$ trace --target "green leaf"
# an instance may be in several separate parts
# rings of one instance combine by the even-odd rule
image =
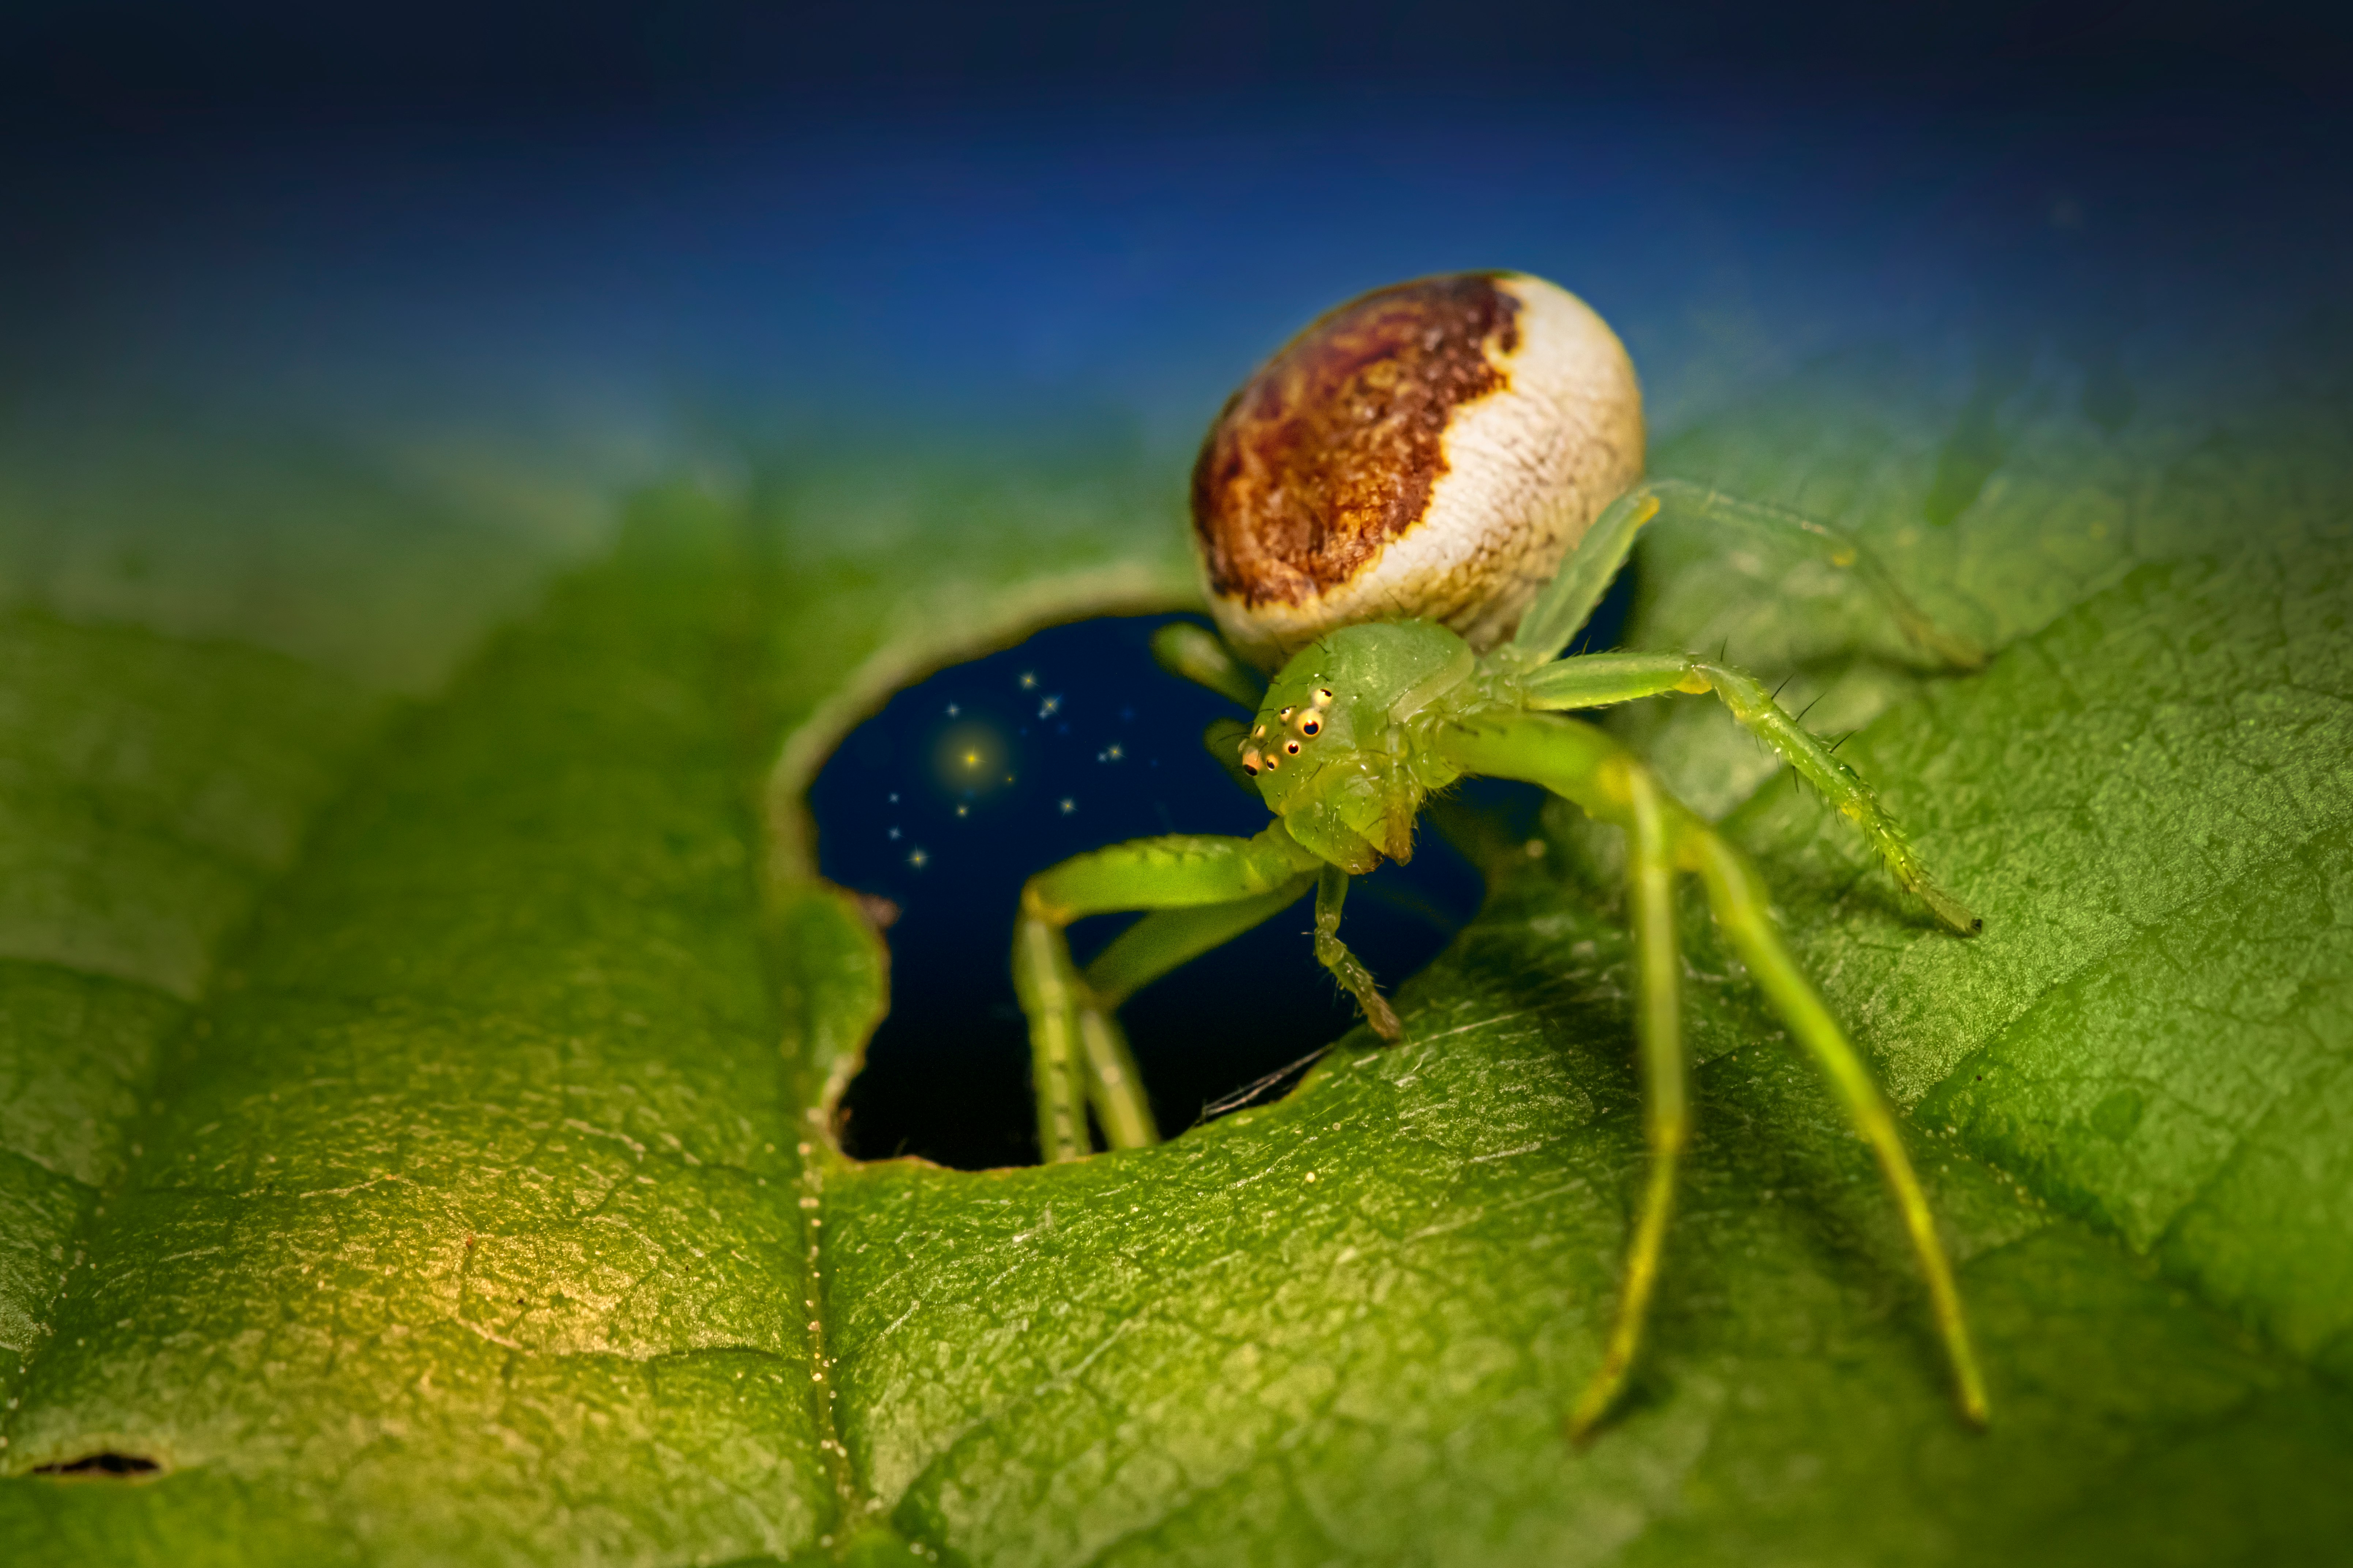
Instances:
[[[1926,668],[1834,575],[1744,543],[1666,532],[1648,558],[1637,641],[1714,645],[1804,693],[1947,878],[1989,921],[1971,942],[1933,931],[1842,830],[1697,699],[1647,703],[1619,719],[1763,863],[1794,941],[1898,1100],[1968,1293],[1996,1405],[1989,1433],[1956,1419],[1902,1235],[1866,1153],[1695,916],[1690,956],[1699,1125],[1647,1354],[1623,1415],[1583,1453],[1558,1422],[1599,1353],[1642,1155],[1611,841],[1556,811],[1534,841],[1469,825],[1493,890],[1480,920],[1400,996],[1408,1043],[1338,1051],[1291,1099],[1082,1167],[969,1173],[840,1159],[826,1122],[893,980],[856,902],[812,879],[797,792],[830,744],[900,681],[1057,617],[1184,593],[1173,490],[1146,468],[844,457],[787,475],[756,513],[680,489],[646,497],[609,556],[571,572],[444,683],[369,642],[201,642],[200,592],[102,611],[34,574],[0,628],[0,1339],[7,1407],[0,1542],[30,1561],[1268,1563],[2278,1562],[2326,1557],[2353,1527],[2353,799],[2349,410],[2328,388],[2241,386],[2218,408],[2188,355],[2138,386],[2131,423],[2085,419],[2066,366],[1948,384],[1912,364],[1838,363],[1664,444],[1655,468],[1828,514],[1866,536],[1936,616],[2000,649],[1981,675]],[[553,552],[518,544],[504,571],[543,574]],[[101,1454],[156,1471],[53,1473]],[[432,632],[491,618],[491,595]]]

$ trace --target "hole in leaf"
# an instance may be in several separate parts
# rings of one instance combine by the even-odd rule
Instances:
[[[36,1467],[34,1471],[37,1475],[97,1478],[139,1477],[159,1474],[163,1468],[158,1461],[140,1456],[104,1451],[72,1460]]]
[[[1015,996],[1009,963],[1014,915],[1024,879],[1072,854],[1166,832],[1254,836],[1271,820],[1262,801],[1243,793],[1200,743],[1209,721],[1240,716],[1233,703],[1159,669],[1148,649],[1159,616],[1109,618],[1051,628],[1015,648],[952,668],[901,693],[843,742],[810,787],[822,875],[892,907],[891,1008],[845,1100],[844,1144],[859,1159],[910,1154],[971,1170],[1037,1160],[1026,1026]],[[1355,1007],[1313,958],[1311,897],[1135,994],[1120,1012],[1165,1136],[1182,1132],[1214,1105],[1355,1027]],[[1484,890],[1479,875],[1425,820],[1413,862],[1356,879],[1348,898],[1342,934],[1386,987],[1393,988],[1428,963],[1475,911]],[[1080,921],[1070,931],[1075,958],[1082,964],[1134,917],[1121,915]],[[1295,1072],[1263,1097],[1288,1090]]]

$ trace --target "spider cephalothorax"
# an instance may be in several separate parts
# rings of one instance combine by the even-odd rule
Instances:
[[[1088,1104],[1114,1148],[1152,1142],[1157,1133],[1113,1015],[1137,988],[1315,890],[1315,953],[1388,1040],[1406,1026],[1337,934],[1349,877],[1410,855],[1414,820],[1429,793],[1476,773],[1535,782],[1626,835],[1638,1039],[1647,1080],[1651,1166],[1609,1350],[1570,1418],[1574,1433],[1589,1433],[1623,1385],[1637,1349],[1688,1131],[1673,883],[1696,878],[1726,939],[1797,1041],[1822,1068],[1894,1189],[1923,1270],[1966,1415],[1982,1420],[1986,1403],[1951,1270],[1891,1115],[1861,1059],[1779,938],[1755,869],[1609,731],[1563,714],[1673,692],[1711,693],[1879,850],[1897,881],[1957,933],[1977,931],[1978,917],[1939,887],[1869,787],[1744,672],[1691,654],[1622,652],[1560,658],[1662,506],[1779,535],[1875,592],[1917,644],[1957,664],[1975,653],[1935,629],[1860,547],[1811,520],[1670,480],[1639,482],[1641,420],[1630,368],[1608,329],[1571,295],[1525,275],[1479,272],[1397,286],[1340,307],[1292,341],[1238,393],[1211,431],[1195,474],[1196,534],[1210,602],[1228,644],[1190,624],[1164,627],[1154,647],[1165,666],[1235,699],[1253,719],[1212,728],[1211,746],[1242,769],[1275,817],[1254,839],[1174,836],[1082,854],[1029,879],[1017,931],[1015,974],[1030,1025],[1042,1149],[1050,1161],[1086,1156]],[[1062,934],[1075,918],[1122,910],[1150,910],[1080,973]]]
[[[1294,837],[1326,861],[1357,875],[1371,870],[1383,857],[1401,861],[1410,858],[1413,826],[1424,796],[1457,777],[1419,731],[1432,706],[1472,679],[1478,662],[1463,640],[1442,626],[1419,620],[1362,624],[1335,631],[1297,654],[1270,685],[1240,757],[1268,805]]]

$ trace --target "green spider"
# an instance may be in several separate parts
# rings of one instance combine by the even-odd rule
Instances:
[[[1900,884],[1963,936],[1982,922],[1938,887],[1866,784],[1742,671],[1694,656],[1627,651],[1560,658],[1628,558],[1640,530],[1671,502],[1698,517],[1780,531],[1861,578],[1918,643],[1951,663],[1975,664],[1974,651],[1939,635],[1857,546],[1810,520],[1672,480],[1641,481],[1640,394],[1615,335],[1573,296],[1525,274],[1460,274],[1377,290],[1314,322],[1234,395],[1206,442],[1193,481],[1197,541],[1225,642],[1191,624],[1164,627],[1154,647],[1164,666],[1239,701],[1256,720],[1211,727],[1210,744],[1259,791],[1275,819],[1255,838],[1175,836],[1133,841],[1075,857],[1029,879],[1022,895],[1012,963],[1029,1026],[1041,1151],[1050,1162],[1089,1154],[1088,1107],[1113,1148],[1151,1144],[1157,1131],[1114,1012],[1136,990],[1314,891],[1314,952],[1386,1042],[1403,1037],[1401,1021],[1337,933],[1350,877],[1410,856],[1414,821],[1426,797],[1473,774],[1535,783],[1625,832],[1650,1168],[1606,1354],[1568,1418],[1573,1438],[1588,1437],[1624,1387],[1638,1352],[1689,1127],[1672,887],[1679,873],[1699,878],[1718,926],[1791,1033],[1813,1057],[1878,1159],[1916,1251],[1965,1416],[1982,1424],[1988,1407],[1950,1266],[1889,1110],[1865,1065],[1777,932],[1764,884],[1744,857],[1662,786],[1650,768],[1606,731],[1562,714],[1671,692],[1714,693],[1874,846]],[[1090,914],[1148,910],[1081,973],[1069,954],[1065,927]]]

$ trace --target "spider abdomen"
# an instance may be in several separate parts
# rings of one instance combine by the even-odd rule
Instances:
[[[1629,357],[1610,329],[1582,301],[1544,279],[1515,273],[1460,273],[1377,289],[1325,314],[1282,349],[1229,400],[1202,447],[1193,477],[1194,536],[1216,619],[1236,650],[1267,670],[1328,629],[1370,620],[1419,616],[1448,626],[1482,651],[1510,634],[1527,603],[1606,504],[1640,479],[1644,453],[1640,392]]]

